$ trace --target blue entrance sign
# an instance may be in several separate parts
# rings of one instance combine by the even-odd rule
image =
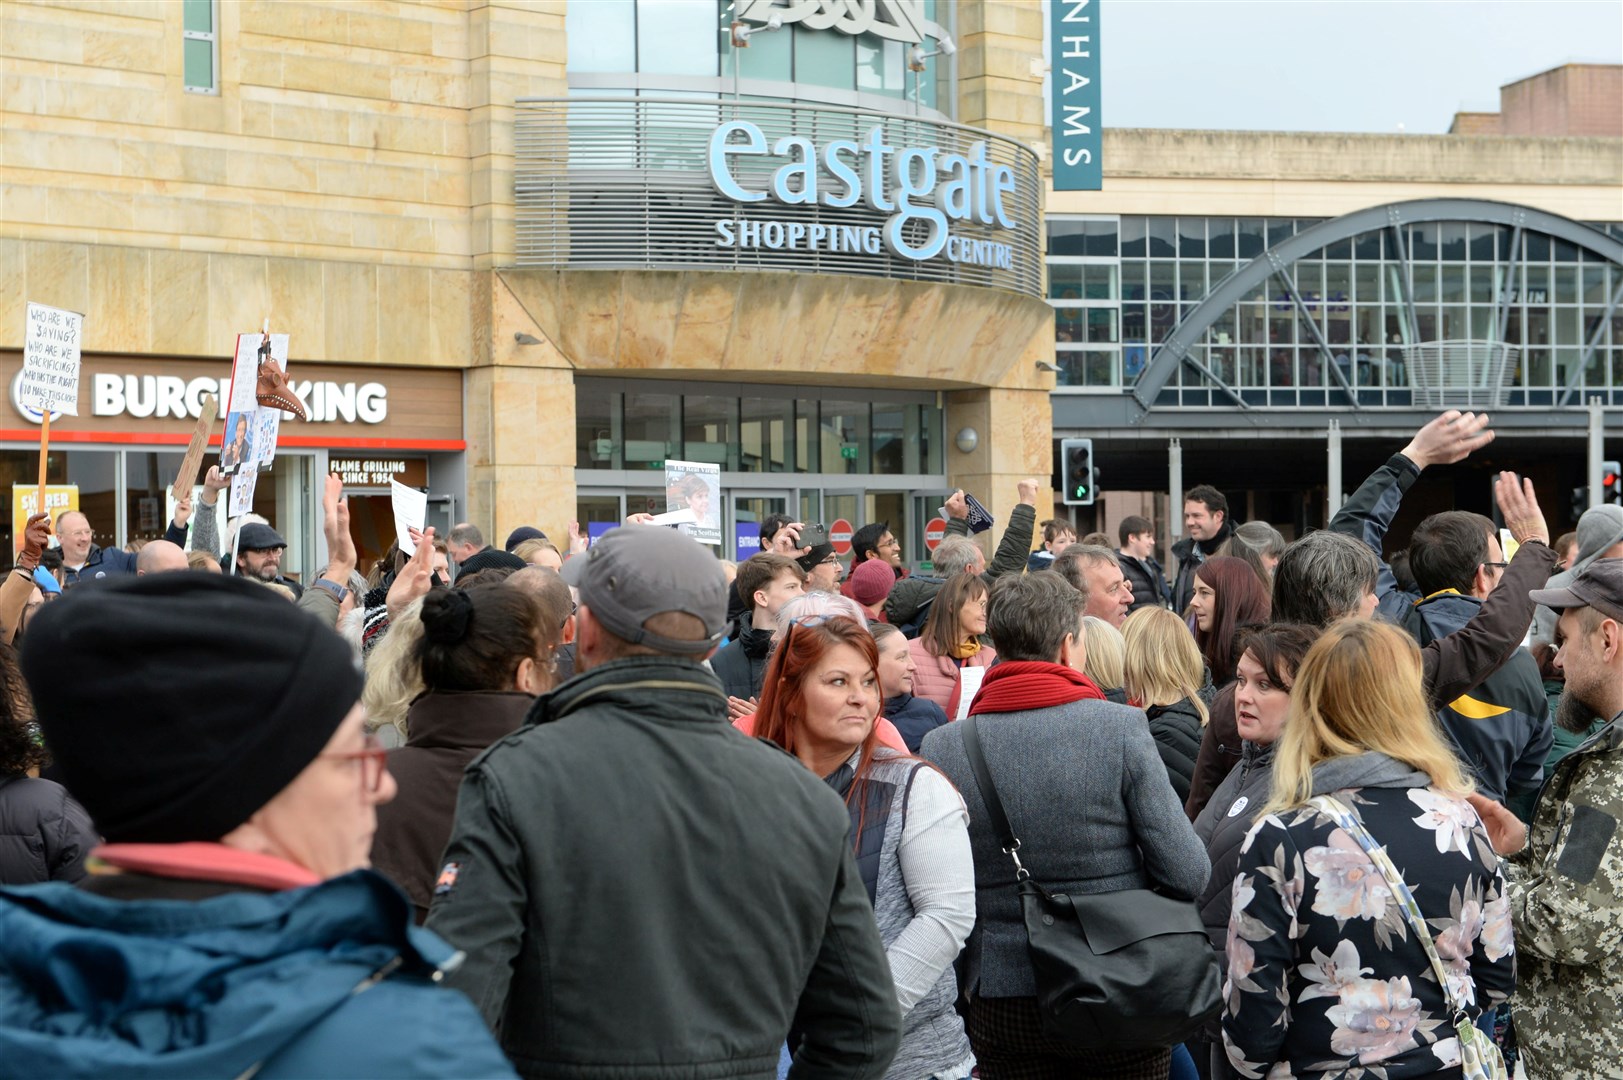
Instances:
[[[1053,188],[1057,191],[1102,190],[1102,144],[1100,66],[1100,0],[1050,0],[1050,39],[1052,164]]]

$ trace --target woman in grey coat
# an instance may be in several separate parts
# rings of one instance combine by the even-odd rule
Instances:
[[[998,579],[989,602],[988,627],[1001,659],[988,673],[970,711],[977,717],[982,750],[1011,824],[1022,841],[1021,858],[1039,884],[1068,893],[1099,893],[1151,887],[1192,900],[1205,885],[1210,865],[1169,781],[1141,710],[1106,702],[1101,691],[1076,668],[1083,652],[1080,594],[1051,570]],[[989,822],[984,800],[963,749],[961,724],[947,724],[926,735],[920,753],[947,773],[966,801],[975,871],[977,924],[968,944],[964,988],[969,994],[968,1033],[985,1080],[1054,1075],[1165,1079],[1171,1050],[1100,1052],[1059,1042],[1043,1034],[1012,864]]]
[[[43,763],[46,755],[33,724],[27,720],[32,714],[28,694],[9,646],[0,645],[0,885],[22,885],[58,880],[75,883],[86,877],[85,858],[100,840],[87,812],[60,784],[28,775]]]

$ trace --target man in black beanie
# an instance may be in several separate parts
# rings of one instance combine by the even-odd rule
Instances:
[[[456,956],[442,941],[416,930],[404,895],[367,866],[377,807],[395,794],[380,745],[363,731],[362,680],[347,645],[332,630],[258,585],[221,575],[176,573],[122,579],[51,604],[31,622],[21,661],[42,731],[64,779],[108,842],[92,853],[91,876],[80,890],[50,885],[0,889],[0,1058],[16,1076],[116,1075],[305,1077],[369,1075],[512,1075],[467,1000],[434,985]]]

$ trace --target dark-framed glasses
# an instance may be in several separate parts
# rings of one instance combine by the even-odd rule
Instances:
[[[382,778],[386,770],[387,750],[375,734],[368,733],[363,738],[363,749],[358,751],[325,753],[319,756],[346,761],[358,761],[361,765],[363,777],[363,789],[370,794],[375,794],[380,790]]]

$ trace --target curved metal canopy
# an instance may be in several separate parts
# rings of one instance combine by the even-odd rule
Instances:
[[[1301,300],[1283,268],[1327,246],[1376,229],[1392,228],[1398,258],[1403,264],[1406,294],[1412,299],[1410,268],[1400,226],[1436,222],[1463,222],[1504,225],[1520,231],[1530,230],[1566,240],[1615,264],[1623,265],[1623,242],[1592,227],[1555,214],[1522,205],[1486,200],[1458,199],[1423,199],[1370,207],[1319,223],[1278,243],[1220,281],[1172,331],[1150,359],[1131,391],[1139,406],[1148,412],[1181,363],[1188,362],[1226,391],[1240,408],[1248,407],[1235,392],[1188,354],[1202,340],[1206,330],[1241,298],[1279,272],[1300,314],[1306,314]],[[1333,363],[1330,368],[1354,408],[1358,408],[1356,398]],[[1622,283],[1611,298],[1604,324],[1623,298]],[[1576,368],[1579,373],[1587,365],[1588,355]],[[1317,324],[1308,318],[1309,329],[1316,331]],[[1569,387],[1562,404],[1574,388]]]

